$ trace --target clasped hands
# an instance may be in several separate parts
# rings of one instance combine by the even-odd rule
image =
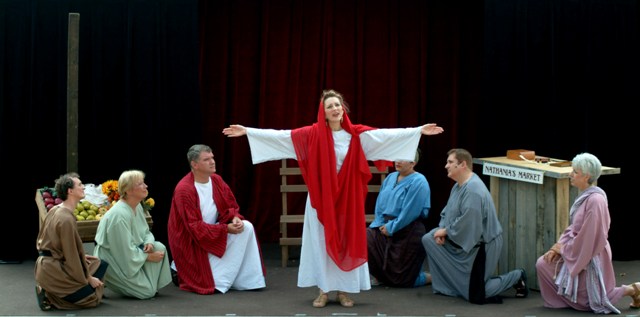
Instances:
[[[383,225],[379,227],[380,232],[384,235],[387,236],[389,236],[389,233],[386,228],[386,225]]]
[[[437,230],[436,230],[434,234],[434,238],[435,242],[439,245],[444,245],[446,240],[447,233],[446,228],[441,228]]]
[[[93,276],[89,276],[88,281],[91,286],[91,287],[96,288],[104,284],[101,280]],[[99,260],[99,258],[95,256],[91,255],[85,255],[85,260],[87,264],[88,265],[89,265],[91,260]]]
[[[153,262],[157,263],[162,261],[165,255],[165,252],[161,251],[156,251],[155,252],[153,243],[147,243],[142,247],[143,252],[147,254],[147,261]]]
[[[238,217],[234,217],[231,223],[227,224],[228,230],[229,233],[234,234],[238,234],[243,232],[244,230],[244,225],[243,221],[239,218]]]
[[[562,244],[558,243],[555,243],[543,256],[543,258],[547,263],[551,263],[559,261],[562,257],[561,248],[562,250]]]

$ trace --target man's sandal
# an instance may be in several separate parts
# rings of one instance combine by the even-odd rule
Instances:
[[[341,306],[346,307],[352,307],[354,306],[354,302],[351,298],[350,299],[346,293],[338,291],[337,296],[337,300],[340,304]]]
[[[328,301],[328,294],[321,291],[317,298],[313,301],[313,307],[318,308],[320,308],[325,307]]]
[[[38,285],[36,285],[35,289],[37,301],[39,308],[43,311],[48,311],[52,310],[52,307],[49,301],[46,297],[46,293],[44,289],[43,289]]]
[[[527,283],[527,275],[525,270],[520,268],[521,272],[521,276],[514,286],[514,287],[516,291],[515,297],[518,298],[526,298],[528,295],[529,291]]]
[[[640,289],[638,286],[639,282],[637,282],[631,285],[635,291],[631,296],[633,300],[634,301],[630,304],[630,308],[636,309],[640,309]]]

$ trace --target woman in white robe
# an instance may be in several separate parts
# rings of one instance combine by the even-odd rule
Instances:
[[[353,158],[354,152],[361,151],[367,161],[380,161],[413,160],[421,135],[432,135],[442,133],[443,129],[435,124],[426,124],[420,127],[391,129],[374,129],[366,126],[352,125],[343,107],[347,107],[341,95],[333,90],[322,92],[318,114],[318,123],[308,128],[320,131],[317,135],[301,138],[303,142],[313,143],[314,138],[322,139],[324,134],[333,140],[323,142],[316,148],[312,145],[303,149],[296,142],[296,130],[281,130],[246,128],[240,125],[231,125],[223,130],[224,134],[231,137],[247,135],[251,151],[253,164],[282,159],[294,159],[313,160],[316,153],[317,164],[334,164],[334,173],[339,174],[349,153]],[[327,231],[326,225],[333,226],[337,224],[329,222],[322,222],[316,209],[311,205],[316,205],[331,209],[326,196],[339,195],[334,192],[326,192],[324,185],[337,179],[321,175],[322,166],[300,164],[301,168],[310,192],[307,198],[305,211],[298,281],[298,287],[318,286],[320,293],[313,303],[313,307],[324,307],[328,300],[328,291],[338,291],[337,300],[343,307],[351,307],[354,303],[345,293],[358,293],[371,288],[368,267],[366,260],[366,226],[364,220],[357,228],[356,241],[347,240],[347,245],[353,244],[364,249],[364,257],[359,261],[345,261],[354,265],[345,269],[350,264],[344,264],[331,248],[331,239],[327,239],[325,233],[334,231]],[[315,186],[322,187],[322,196],[314,204],[313,191]],[[364,204],[356,210],[346,210],[364,218]],[[358,195],[355,191],[342,196],[357,200]],[[352,144],[353,138],[349,131],[357,135],[356,148]],[[319,182],[326,183],[319,186],[313,183],[313,177],[320,178]],[[348,250],[339,249],[338,254],[350,254]],[[355,173],[363,170],[353,166],[351,171]],[[333,148],[323,147],[326,143]],[[346,188],[341,185],[340,190]],[[318,147],[320,151],[314,152]],[[366,192],[366,181],[364,187]]]

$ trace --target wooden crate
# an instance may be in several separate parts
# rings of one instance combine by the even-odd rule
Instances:
[[[94,242],[96,231],[100,220],[85,220],[83,221],[78,221],[77,224],[78,232],[83,242]],[[41,227],[46,216],[47,210],[40,189],[36,190],[35,200],[39,211],[39,227]],[[153,225],[153,221],[148,211],[145,211],[145,217],[151,229]]]

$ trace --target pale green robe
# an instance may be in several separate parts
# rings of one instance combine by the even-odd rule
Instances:
[[[143,299],[154,297],[158,290],[171,282],[171,277],[167,251],[165,245],[156,241],[149,227],[144,215],[144,211],[141,205],[137,206],[135,213],[129,205],[123,201],[118,201],[105,215],[100,221],[95,237],[96,245],[93,254],[109,263],[105,280],[106,288],[123,295]],[[147,261],[147,254],[143,251],[142,246],[153,242],[154,250],[166,252],[162,262],[153,262]]]

